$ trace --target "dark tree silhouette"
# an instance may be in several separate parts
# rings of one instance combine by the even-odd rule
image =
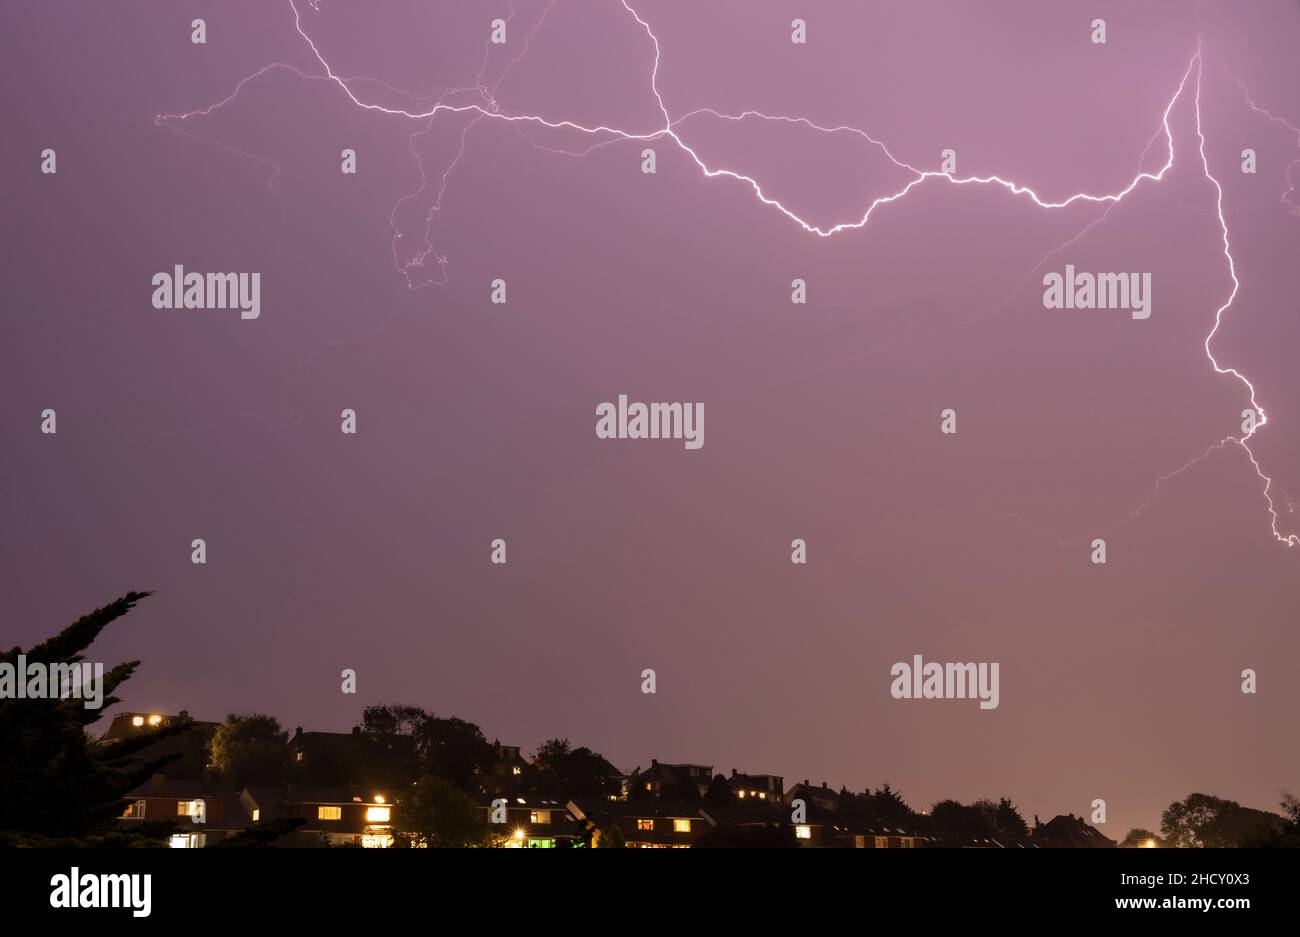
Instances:
[[[715,773],[704,796],[704,803],[713,806],[727,806],[736,803],[737,798],[730,784],[724,775]]]
[[[435,848],[455,848],[488,845],[489,835],[485,820],[468,796],[449,781],[436,776],[425,776],[419,780],[393,808],[394,828],[401,831],[395,839],[396,845]]]
[[[183,722],[105,746],[87,737],[86,727],[101,717],[104,709],[121,701],[113,693],[136,671],[138,660],[116,665],[104,673],[103,702],[101,709],[86,709],[81,699],[0,699],[0,750],[3,754],[4,797],[0,797],[0,831],[19,831],[75,840],[104,832],[102,838],[122,840],[109,834],[110,823],[122,813],[124,795],[174,758],[176,753],[146,761],[140,754],[145,748],[190,728]],[[49,665],[80,663],[85,659],[83,653],[108,624],[130,611],[149,592],[132,592],[84,616],[52,638],[25,651],[16,647],[0,656],[0,662],[16,666],[20,653],[29,662]]]
[[[229,714],[223,724],[217,727],[210,744],[211,765],[219,775],[237,784],[255,783],[280,784],[287,778],[289,767],[288,735],[274,717],[259,714],[241,715]]]

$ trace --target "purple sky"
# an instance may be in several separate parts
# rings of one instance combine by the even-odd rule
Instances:
[[[918,809],[940,798],[1013,797],[1025,814],[1086,813],[1104,797],[1113,839],[1197,789],[1268,809],[1300,780],[1295,734],[1300,552],[1275,538],[1262,478],[1235,442],[1156,484],[1240,428],[1247,386],[1215,371],[1202,345],[1232,289],[1214,188],[1199,155],[1195,98],[1240,285],[1211,349],[1248,378],[1270,420],[1249,445],[1268,476],[1282,538],[1300,530],[1287,492],[1300,492],[1300,316],[1300,197],[1286,191],[1298,133],[1258,109],[1300,125],[1300,11],[1295,3],[865,4],[631,1],[660,43],[657,89],[674,121],[697,108],[793,116],[866,130],[901,163],[936,172],[941,149],[958,151],[957,178],[995,176],[1029,186],[1046,202],[1120,191],[1168,158],[1160,117],[1192,66],[1169,117],[1174,165],[1118,202],[1044,208],[997,185],[928,179],[873,212],[866,226],[824,238],[808,232],[734,177],[709,178],[674,140],[628,141],[518,121],[442,112],[431,123],[359,108],[323,71],[285,2],[9,5],[4,14],[7,131],[0,151],[9,297],[0,324],[0,591],[6,644],[28,645],[130,588],[158,591],[94,646],[103,660],[143,659],[124,704],[215,719],[232,710],[272,712],[287,726],[345,730],[369,703],[401,701],[464,717],[525,750],[561,734],[631,769],[656,757],[861,787],[890,782]],[[517,0],[506,46],[483,58],[493,4],[298,2],[303,26],[333,70],[361,101],[421,113],[450,88],[494,85],[499,113],[651,133],[661,128],[651,37],[618,2],[530,4]],[[812,227],[851,222],[914,177],[860,136],[770,120],[727,121],[703,114],[674,127],[705,165],[746,175]],[[889,666],[918,653],[933,661],[1000,661],[1001,705],[891,699]],[[596,439],[594,407],[618,397],[705,403],[706,445]],[[262,314],[152,308],[150,277],[178,263],[197,271],[260,271]],[[1153,274],[1153,312],[1043,309],[1041,276],[1065,267]],[[428,242],[447,262],[404,271],[434,205]],[[208,115],[154,122],[222,102],[244,78],[280,61]],[[488,283],[506,278],[510,303],[490,305]],[[341,148],[358,150],[359,174],[339,173]],[[957,409],[958,435],[939,434],[939,411]],[[809,565],[789,563],[793,537],[808,540]],[[808,19],[808,45],[788,41],[793,17]],[[1108,564],[1089,563],[1089,541],[1107,538]],[[339,693],[342,668],[358,670],[359,694]],[[507,566],[488,563],[495,537],[509,541]],[[1243,668],[1259,671],[1258,695],[1239,692]],[[343,407],[358,411],[358,435],[339,432]],[[808,304],[790,304],[792,278],[808,281]],[[58,435],[40,434],[42,409],[58,411]],[[207,45],[189,42],[193,17],[207,19]],[[658,173],[639,172],[643,147],[657,149]],[[43,148],[57,150],[58,174],[39,173]],[[208,564],[190,564],[194,537],[207,539]],[[1108,43],[1088,41],[1093,18],[1107,19]],[[657,670],[658,694],[640,693],[642,669]],[[1258,173],[1239,171],[1245,147],[1258,151]]]

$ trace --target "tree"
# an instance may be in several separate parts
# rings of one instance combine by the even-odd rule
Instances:
[[[701,802],[701,796],[697,785],[689,779],[684,779],[680,781],[665,781],[661,787],[658,799],[660,803],[671,804],[683,803],[690,804],[697,804]]]
[[[842,787],[838,796],[836,811],[839,818],[844,821],[874,825],[878,822],[872,795],[869,789],[861,793],[850,792],[846,787]]]
[[[442,718],[430,715],[420,720],[414,732],[416,754],[422,774],[433,775],[446,779],[464,791],[481,792],[483,778],[497,762],[496,752],[477,725],[454,717]]]
[[[1300,848],[1300,800],[1285,790],[1282,795],[1281,806],[1283,817],[1275,829],[1250,836],[1243,845],[1267,848]]]
[[[737,798],[730,784],[723,774],[715,774],[712,779],[704,797],[704,803],[713,806],[728,806],[734,804]]]
[[[1009,798],[1001,798],[992,808],[992,820],[995,835],[1001,839],[1011,841],[1019,841],[1029,837],[1029,827]]]
[[[618,824],[611,821],[607,826],[593,831],[592,842],[592,848],[626,848],[626,838]]]
[[[430,717],[421,708],[405,705],[367,706],[363,711],[362,720],[355,737],[354,764],[349,766],[352,779],[359,780],[372,787],[394,790],[408,786],[420,775],[415,737],[423,723]]]
[[[210,743],[211,765],[218,774],[236,784],[258,783],[279,784],[287,778],[289,767],[288,735],[273,716],[258,714],[239,715],[231,713],[215,731]]]
[[[930,812],[933,833],[942,838],[952,840],[961,840],[991,837],[994,830],[993,820],[986,806],[995,806],[988,802],[965,805],[950,799],[935,803]]]
[[[912,810],[897,792],[893,791],[887,783],[871,794],[871,801],[872,807],[879,822],[892,826],[908,826],[912,821],[914,815]]]
[[[175,753],[148,761],[140,754],[151,745],[189,729],[185,722],[106,745],[89,738],[85,728],[120,700],[112,694],[136,671],[138,660],[114,666],[103,674],[102,706],[87,710],[82,699],[0,699],[0,769],[3,773],[4,796],[0,798],[0,830],[60,838],[67,842],[122,841],[124,836],[112,834],[111,824],[123,811],[124,795],[176,757]],[[0,664],[16,670],[20,654],[28,664],[67,665],[84,662],[83,654],[108,624],[130,611],[149,592],[132,592],[84,616],[58,634],[24,652],[19,646],[0,656]],[[31,835],[3,837],[31,841]]]
[[[1166,845],[1163,840],[1151,831],[1141,828],[1132,828],[1119,845],[1123,847],[1144,848],[1150,843],[1157,847],[1162,847]]]
[[[1183,800],[1172,804],[1163,812],[1161,820],[1161,833],[1170,845],[1177,847],[1236,847],[1276,833],[1283,829],[1285,822],[1279,815],[1244,807],[1233,801],[1199,793],[1193,793]]]
[[[468,796],[449,781],[432,775],[426,775],[418,781],[393,808],[393,824],[398,833],[395,839],[398,845],[435,848],[455,848],[485,846],[489,841],[489,834],[483,817]]]
[[[542,790],[563,795],[568,798],[577,797],[602,798],[620,793],[621,786],[617,770],[602,756],[586,747],[572,748],[567,738],[548,740],[539,747],[532,764],[536,782]]]
[[[281,817],[259,823],[213,844],[211,848],[263,848],[276,845],[280,839],[293,833],[308,821],[303,817]]]

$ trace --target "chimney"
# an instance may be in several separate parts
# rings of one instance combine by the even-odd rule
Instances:
[[[651,767],[657,767],[658,763],[657,759],[652,758]]]
[[[736,768],[735,770],[734,767],[731,770],[731,777],[736,777],[737,773]]]
[[[804,779],[802,783],[805,787],[809,786],[809,781],[808,779]]]
[[[296,726],[294,736],[296,738],[303,734],[303,730],[301,726]]]
[[[828,786],[827,782],[823,781],[820,786],[825,790]]]
[[[188,721],[190,717],[187,710],[181,710],[179,714],[179,719],[182,721]]]

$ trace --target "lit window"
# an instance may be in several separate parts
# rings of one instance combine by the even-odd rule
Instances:
[[[887,837],[881,836],[874,836],[875,848],[887,848],[888,842]]]
[[[386,834],[369,834],[361,836],[361,844],[363,848],[388,848],[392,846],[393,840],[393,836]]]
[[[521,775],[522,771],[521,766],[514,766],[512,770],[513,775],[517,776]]]
[[[337,820],[341,819],[341,807],[335,806],[318,806],[317,818],[321,820]]]
[[[374,802],[381,805],[385,804],[386,800],[384,796],[376,794],[374,798]]]
[[[132,719],[132,725],[136,727],[140,727],[144,725],[144,716],[134,716]]]
[[[674,819],[674,833],[687,833],[691,832],[691,819]]]
[[[638,831],[652,831],[654,828],[654,819],[638,819],[636,822]]]
[[[910,837],[906,837],[900,840],[900,844],[902,848],[915,848],[915,840]]]
[[[252,812],[252,818],[253,822],[258,822],[260,819],[260,809],[255,808]]]
[[[162,716],[158,715],[150,715],[147,723],[151,726],[155,726],[159,725],[162,721]]]
[[[304,754],[302,751],[298,751],[295,755],[296,762],[302,762],[304,759]]]
[[[811,827],[808,825],[797,825],[795,828],[796,838],[800,839],[811,840]]]
[[[550,811],[532,811],[530,814],[530,823],[535,824],[549,824],[551,821],[551,815]]]
[[[765,792],[758,792],[758,797],[765,800],[766,796]]]
[[[123,814],[123,818],[143,818],[145,813],[146,800],[138,800],[127,806]]]
[[[738,793],[740,799],[744,799],[746,795],[746,791],[742,790],[741,789]]]
[[[366,821],[372,823],[388,823],[390,820],[390,808],[386,806],[377,806],[367,808],[366,815]]]

